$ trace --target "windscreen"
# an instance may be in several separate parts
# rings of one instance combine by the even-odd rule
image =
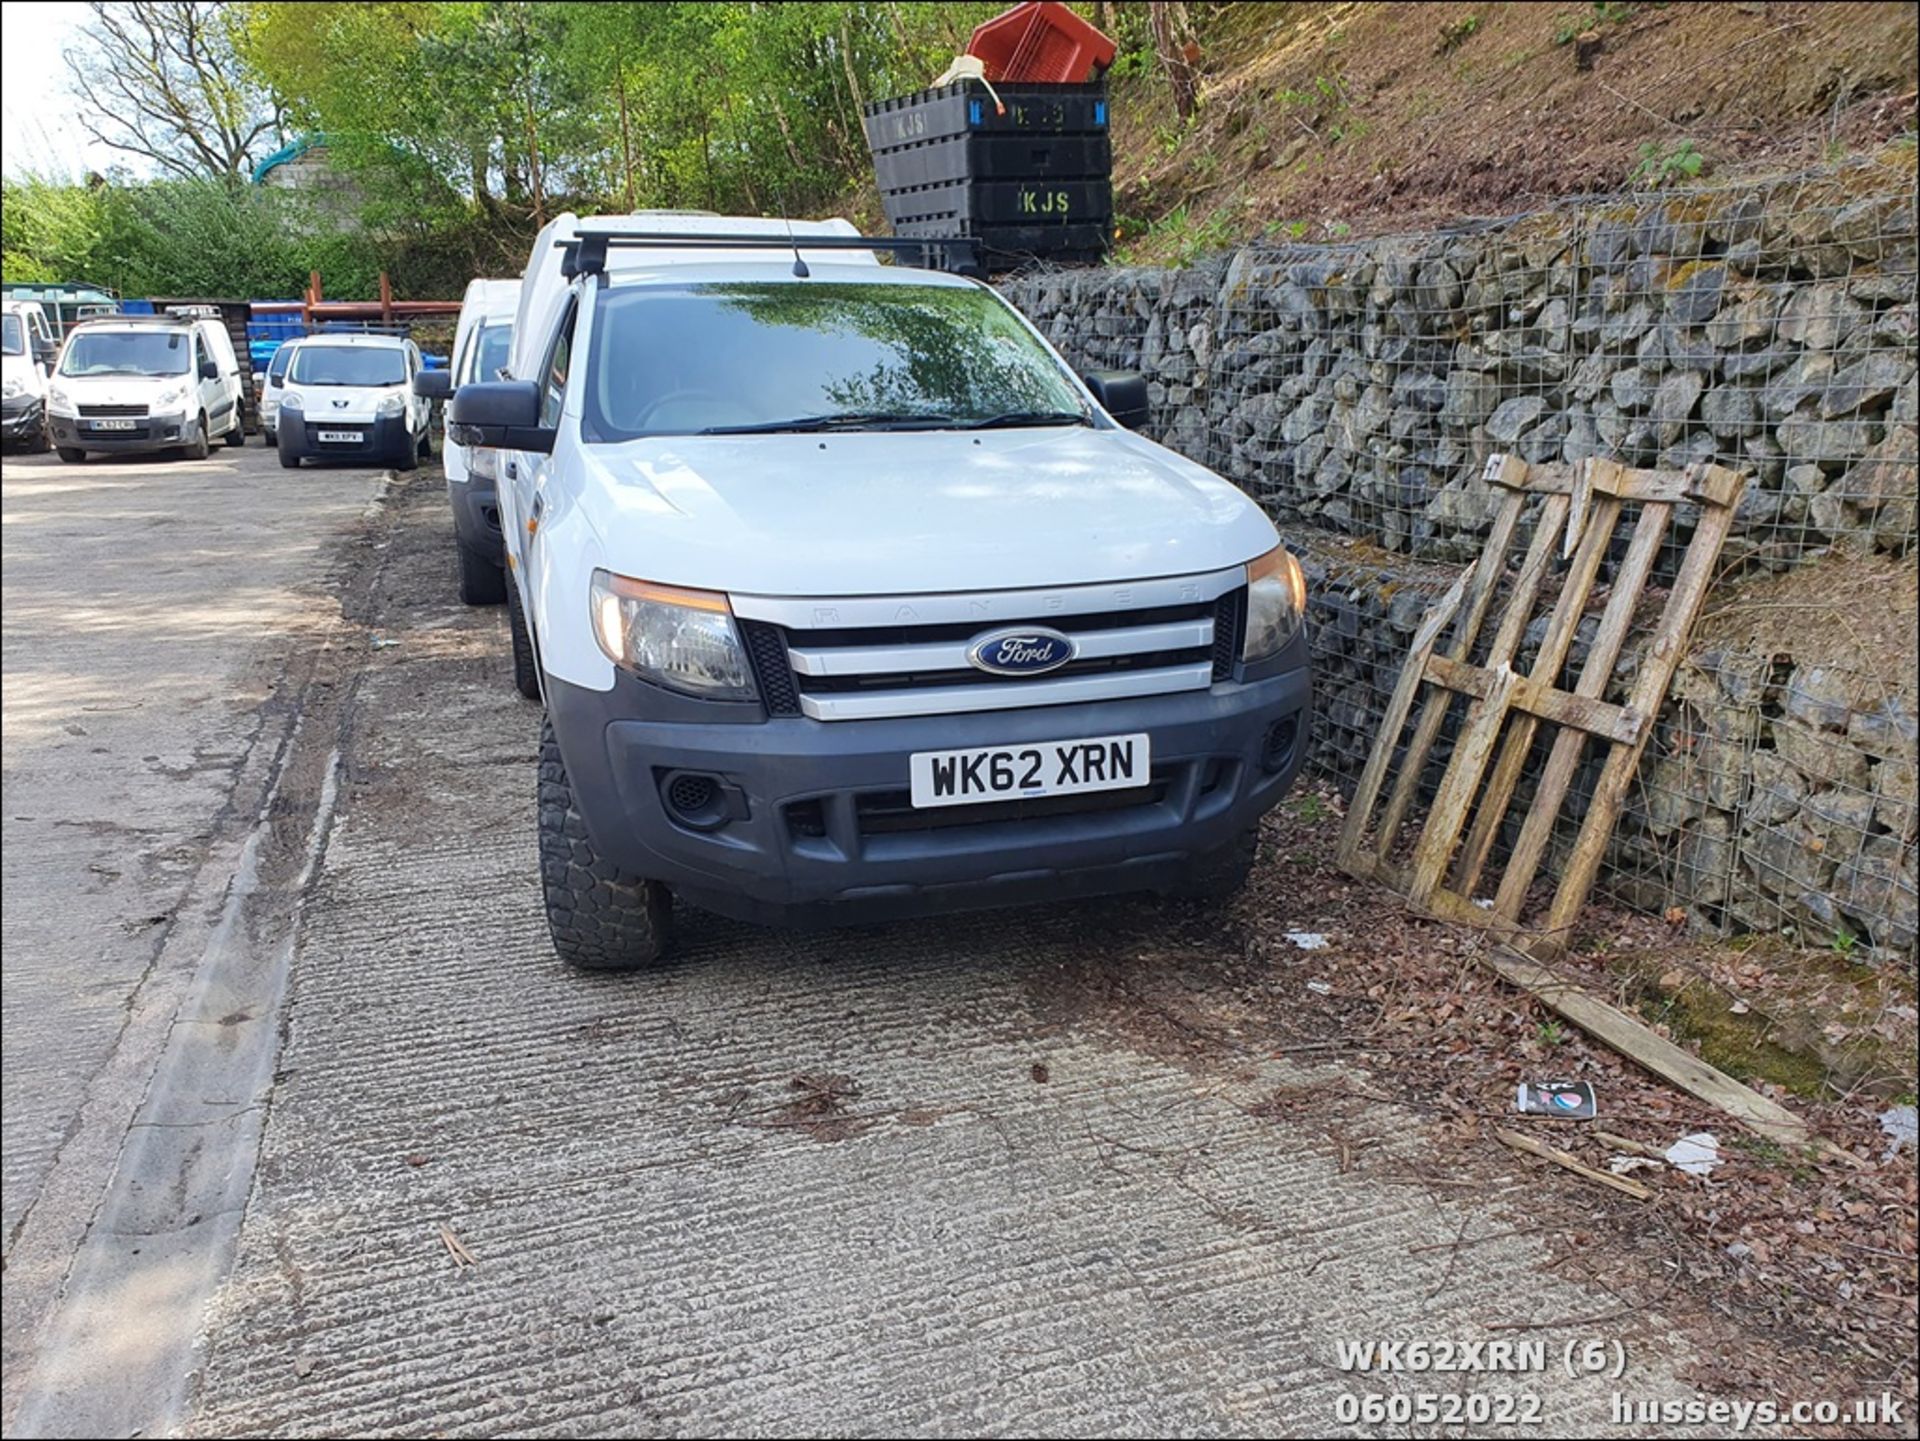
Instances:
[[[62,376],[123,375],[155,377],[185,374],[189,369],[192,351],[189,332],[176,330],[94,331],[79,330],[70,337],[58,370]]]
[[[288,375],[292,382],[303,385],[370,386],[398,385],[405,381],[405,357],[398,349],[349,346],[320,346],[306,345],[297,350]]]
[[[25,353],[24,327],[18,315],[6,314],[0,324],[0,348],[5,354],[14,355]]]
[[[462,384],[471,381],[491,382],[500,379],[499,371],[508,363],[511,346],[512,326],[505,324],[484,326],[477,331],[469,348],[466,371],[457,380]]]
[[[824,421],[854,428],[982,423],[1025,414],[1084,424],[1087,409],[1061,365],[1004,303],[984,288],[885,283],[743,282],[677,287],[617,287],[601,295],[596,313],[585,403],[585,438],[598,442],[639,436],[813,428]]]

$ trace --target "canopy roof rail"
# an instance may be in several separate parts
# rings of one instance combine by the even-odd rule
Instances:
[[[562,274],[569,279],[581,274],[597,274],[605,272],[609,248],[790,251],[796,256],[796,273],[805,274],[801,251],[881,251],[900,257],[918,257],[917,268],[949,270],[963,274],[976,266],[972,239],[964,237],[916,238],[873,238],[851,235],[769,234],[658,233],[581,229],[572,236],[553,242],[563,251]]]

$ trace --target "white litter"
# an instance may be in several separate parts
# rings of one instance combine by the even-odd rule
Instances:
[[[1719,1165],[1721,1160],[1715,1134],[1707,1132],[1695,1132],[1682,1137],[1666,1150],[1665,1157],[1670,1164],[1688,1174],[1703,1177],[1708,1175]]]
[[[1482,909],[1491,910],[1494,906],[1495,902],[1493,898],[1478,897],[1473,899],[1473,904],[1477,907]]]
[[[1323,980],[1310,980],[1305,983],[1307,989],[1317,994],[1324,995],[1331,994],[1331,984]]]
[[[1658,1168],[1659,1162],[1649,1157],[1627,1156],[1616,1156],[1609,1162],[1609,1170],[1616,1175],[1624,1175],[1643,1168]]]
[[[1911,1149],[1920,1144],[1916,1132],[1920,1129],[1915,1104],[1894,1105],[1879,1115],[1878,1120],[1883,1131],[1890,1139],[1884,1159],[1892,1159],[1903,1145]]]
[[[1284,937],[1299,949],[1312,951],[1327,948],[1328,940],[1324,934],[1304,931],[1289,931]]]

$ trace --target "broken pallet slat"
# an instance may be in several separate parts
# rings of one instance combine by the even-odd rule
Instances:
[[[1585,1178],[1639,1200],[1650,1200],[1654,1194],[1652,1189],[1640,1183],[1590,1167],[1570,1154],[1529,1137],[1501,1128],[1495,1128],[1493,1134],[1505,1145],[1549,1161]]]
[[[1813,1138],[1804,1120],[1651,1030],[1644,1024],[1508,946],[1495,946],[1481,955],[1482,962],[1507,981],[1523,989],[1575,1025],[1648,1070],[1728,1114],[1767,1138],[1786,1145],[1807,1145]]]

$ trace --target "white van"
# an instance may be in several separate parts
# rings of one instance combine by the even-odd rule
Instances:
[[[260,428],[264,444],[271,449],[277,445],[277,429],[279,402],[286,372],[299,341],[289,340],[281,343],[275,350],[261,379],[259,402]]]
[[[650,964],[667,948],[672,895],[750,921],[842,921],[1143,890],[1216,896],[1238,887],[1252,863],[1258,821],[1289,787],[1306,752],[1310,697],[1304,576],[1258,505],[1228,481],[1130,431],[1148,414],[1145,380],[1119,371],[1076,376],[1034,327],[990,288],[952,274],[879,261],[917,243],[864,240],[845,222],[623,217],[582,221],[567,214],[541,232],[523,282],[509,381],[464,384],[452,399],[450,433],[463,444],[499,446],[516,682],[547,708],[539,753],[538,842],[547,917],[558,954],[584,968]]]
[[[231,446],[244,445],[243,377],[228,331],[218,319],[174,315],[147,317],[118,315],[79,322],[70,329],[48,389],[48,408],[54,443],[63,462],[82,462],[88,452],[137,452],[172,449],[194,458],[205,458],[212,440],[221,437]]]
[[[284,376],[268,385],[279,393],[275,424],[280,464],[295,469],[303,458],[351,460],[411,470],[430,453],[430,401],[415,394],[412,384],[424,365],[415,342],[391,335],[341,334],[310,335],[298,343]]]
[[[468,448],[449,437],[444,444],[443,462],[456,535],[461,597],[467,604],[498,604],[506,598],[505,563],[497,498],[497,452],[483,448]],[[416,389],[430,400],[447,398],[466,382],[499,380],[509,360],[513,321],[520,290],[520,280],[476,278],[468,284],[457,324],[450,369],[423,371],[416,381]]]
[[[42,306],[37,302],[7,301],[0,313],[0,416],[4,416],[0,436],[7,445],[19,444],[35,451],[45,451],[50,445],[45,406],[48,375],[57,358],[58,345]]]

